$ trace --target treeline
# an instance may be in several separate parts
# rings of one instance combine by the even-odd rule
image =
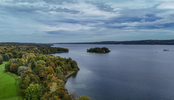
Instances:
[[[2,42],[1,41],[0,46],[6,46],[10,45],[17,46],[26,46],[24,45],[29,46],[49,46],[49,47],[53,46],[53,44],[49,44],[37,43],[25,43],[11,42]]]
[[[34,46],[36,45],[29,46],[25,45],[21,46],[5,45],[7,46],[0,46],[0,62],[7,61],[8,61],[6,65],[5,66],[5,72],[10,72],[15,74],[21,77],[22,82],[20,88],[20,92],[26,100],[83,100],[83,98],[87,98],[87,100],[91,99],[85,96],[81,96],[79,99],[72,93],[73,94],[68,93],[68,91],[65,87],[65,83],[66,79],[65,76],[70,72],[77,72],[79,69],[77,65],[77,62],[73,60],[70,58],[64,58],[58,57],[51,55],[46,55],[51,53],[63,51],[68,49],[44,46]]]
[[[83,42],[79,43],[81,42],[77,43],[62,43],[65,44],[121,44],[125,45],[123,44],[128,45],[174,45],[174,40],[133,40],[131,41],[109,41],[95,42]]]
[[[58,53],[69,52],[69,49],[65,48],[56,47],[52,47],[39,45],[31,45],[33,46],[23,45],[22,46],[20,45],[21,46],[7,45],[5,47],[5,43],[4,46],[0,46],[0,64],[2,64],[2,61],[7,61],[12,58],[22,58],[23,55],[27,53],[42,54],[51,54]]]
[[[138,40],[134,41],[109,41],[97,42],[93,44],[129,44],[132,45],[130,44],[135,45],[174,45],[174,40]]]
[[[99,48],[101,47],[97,47],[93,48],[87,49],[87,52],[98,53],[109,53],[111,51],[107,48],[105,47]]]

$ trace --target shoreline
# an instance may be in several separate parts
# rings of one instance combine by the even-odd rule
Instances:
[[[76,71],[70,71],[72,72],[66,75],[65,76],[65,85],[67,81],[69,77],[70,77],[74,74],[78,72],[80,70]]]

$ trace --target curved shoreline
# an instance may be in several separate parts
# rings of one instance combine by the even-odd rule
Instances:
[[[69,77],[71,77],[73,74],[78,73],[79,69],[78,71],[70,71],[72,72],[66,75],[65,76],[65,85]]]

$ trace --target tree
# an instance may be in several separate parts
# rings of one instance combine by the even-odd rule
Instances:
[[[29,63],[31,59],[32,60],[36,58],[36,56],[32,53],[31,52],[28,56],[28,61]]]
[[[52,62],[51,61],[50,65],[54,70],[56,67],[54,63]]]
[[[18,70],[19,67],[17,63],[12,63],[10,67],[10,72],[17,74]]]
[[[45,65],[47,63],[43,60],[38,60],[37,62],[36,60],[36,65],[39,64]]]
[[[39,79],[38,76],[33,73],[33,71],[29,70],[28,70],[24,72],[22,78],[21,77],[22,81],[24,80],[26,76],[30,77],[31,81],[31,82],[36,84],[39,83]]]
[[[32,70],[30,69],[32,68],[24,66],[20,66],[18,69],[18,76],[19,74],[22,78],[23,73],[28,70]]]
[[[71,63],[70,64],[73,70],[74,69],[79,70],[78,65],[77,67],[77,62],[73,60],[69,62]]]
[[[59,74],[63,74],[61,70],[57,67],[55,70],[55,72]]]
[[[25,79],[23,79],[19,92],[23,94],[24,95],[25,95],[25,91],[29,85],[31,81],[30,78],[31,77],[26,76]]]
[[[78,98],[76,97],[78,97],[76,93],[74,92],[72,93],[70,93],[70,95],[72,99],[73,100],[78,100]]]
[[[40,100],[41,94],[41,88],[38,84],[32,85],[34,84],[30,84],[30,86],[25,90],[26,94],[25,96],[26,100]]]
[[[8,73],[10,71],[10,67],[13,62],[11,59],[10,59],[5,66],[5,69]]]
[[[46,61],[47,58],[46,55],[41,54],[35,58],[38,60],[42,60]]]
[[[58,60],[57,60],[54,62],[56,66],[61,66],[64,70],[64,63],[62,61]]]
[[[23,94],[25,94],[25,91],[29,85],[29,84],[33,83],[31,84],[38,84],[39,83],[39,79],[38,76],[33,73],[33,71],[29,70],[28,70],[24,72],[21,79],[22,79],[22,83],[20,88],[20,92]]]
[[[3,58],[1,54],[0,57],[0,66],[3,62]]]
[[[33,70],[35,66],[35,60],[36,56],[32,53],[31,52],[28,56],[28,67],[29,67]]]
[[[7,53],[3,55],[3,57],[4,61],[8,61],[10,58],[10,57]]]
[[[43,79],[46,74],[45,70],[45,66],[41,64],[40,64],[36,65],[36,67],[34,69],[35,74],[39,76],[41,80]]]
[[[28,68],[29,67],[33,70],[35,67],[35,60],[34,59],[30,60],[30,63],[28,64]]]
[[[53,69],[49,67],[45,67],[46,74],[48,75],[49,74],[53,74],[54,72],[54,70]]]
[[[89,97],[85,96],[79,96],[81,97],[77,100],[91,100]]]
[[[23,59],[19,59],[18,61],[18,65],[21,66],[25,66],[26,64],[25,60]]]
[[[47,93],[43,93],[45,94],[41,97],[41,100],[49,100],[50,96],[50,94],[46,92]]]

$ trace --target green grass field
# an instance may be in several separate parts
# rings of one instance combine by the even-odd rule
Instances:
[[[5,64],[8,62],[4,62],[4,63],[0,65],[0,100],[22,100],[21,94],[17,91],[19,91],[19,86],[21,82],[21,79],[15,75],[9,73],[5,73],[3,72],[5,69]]]

